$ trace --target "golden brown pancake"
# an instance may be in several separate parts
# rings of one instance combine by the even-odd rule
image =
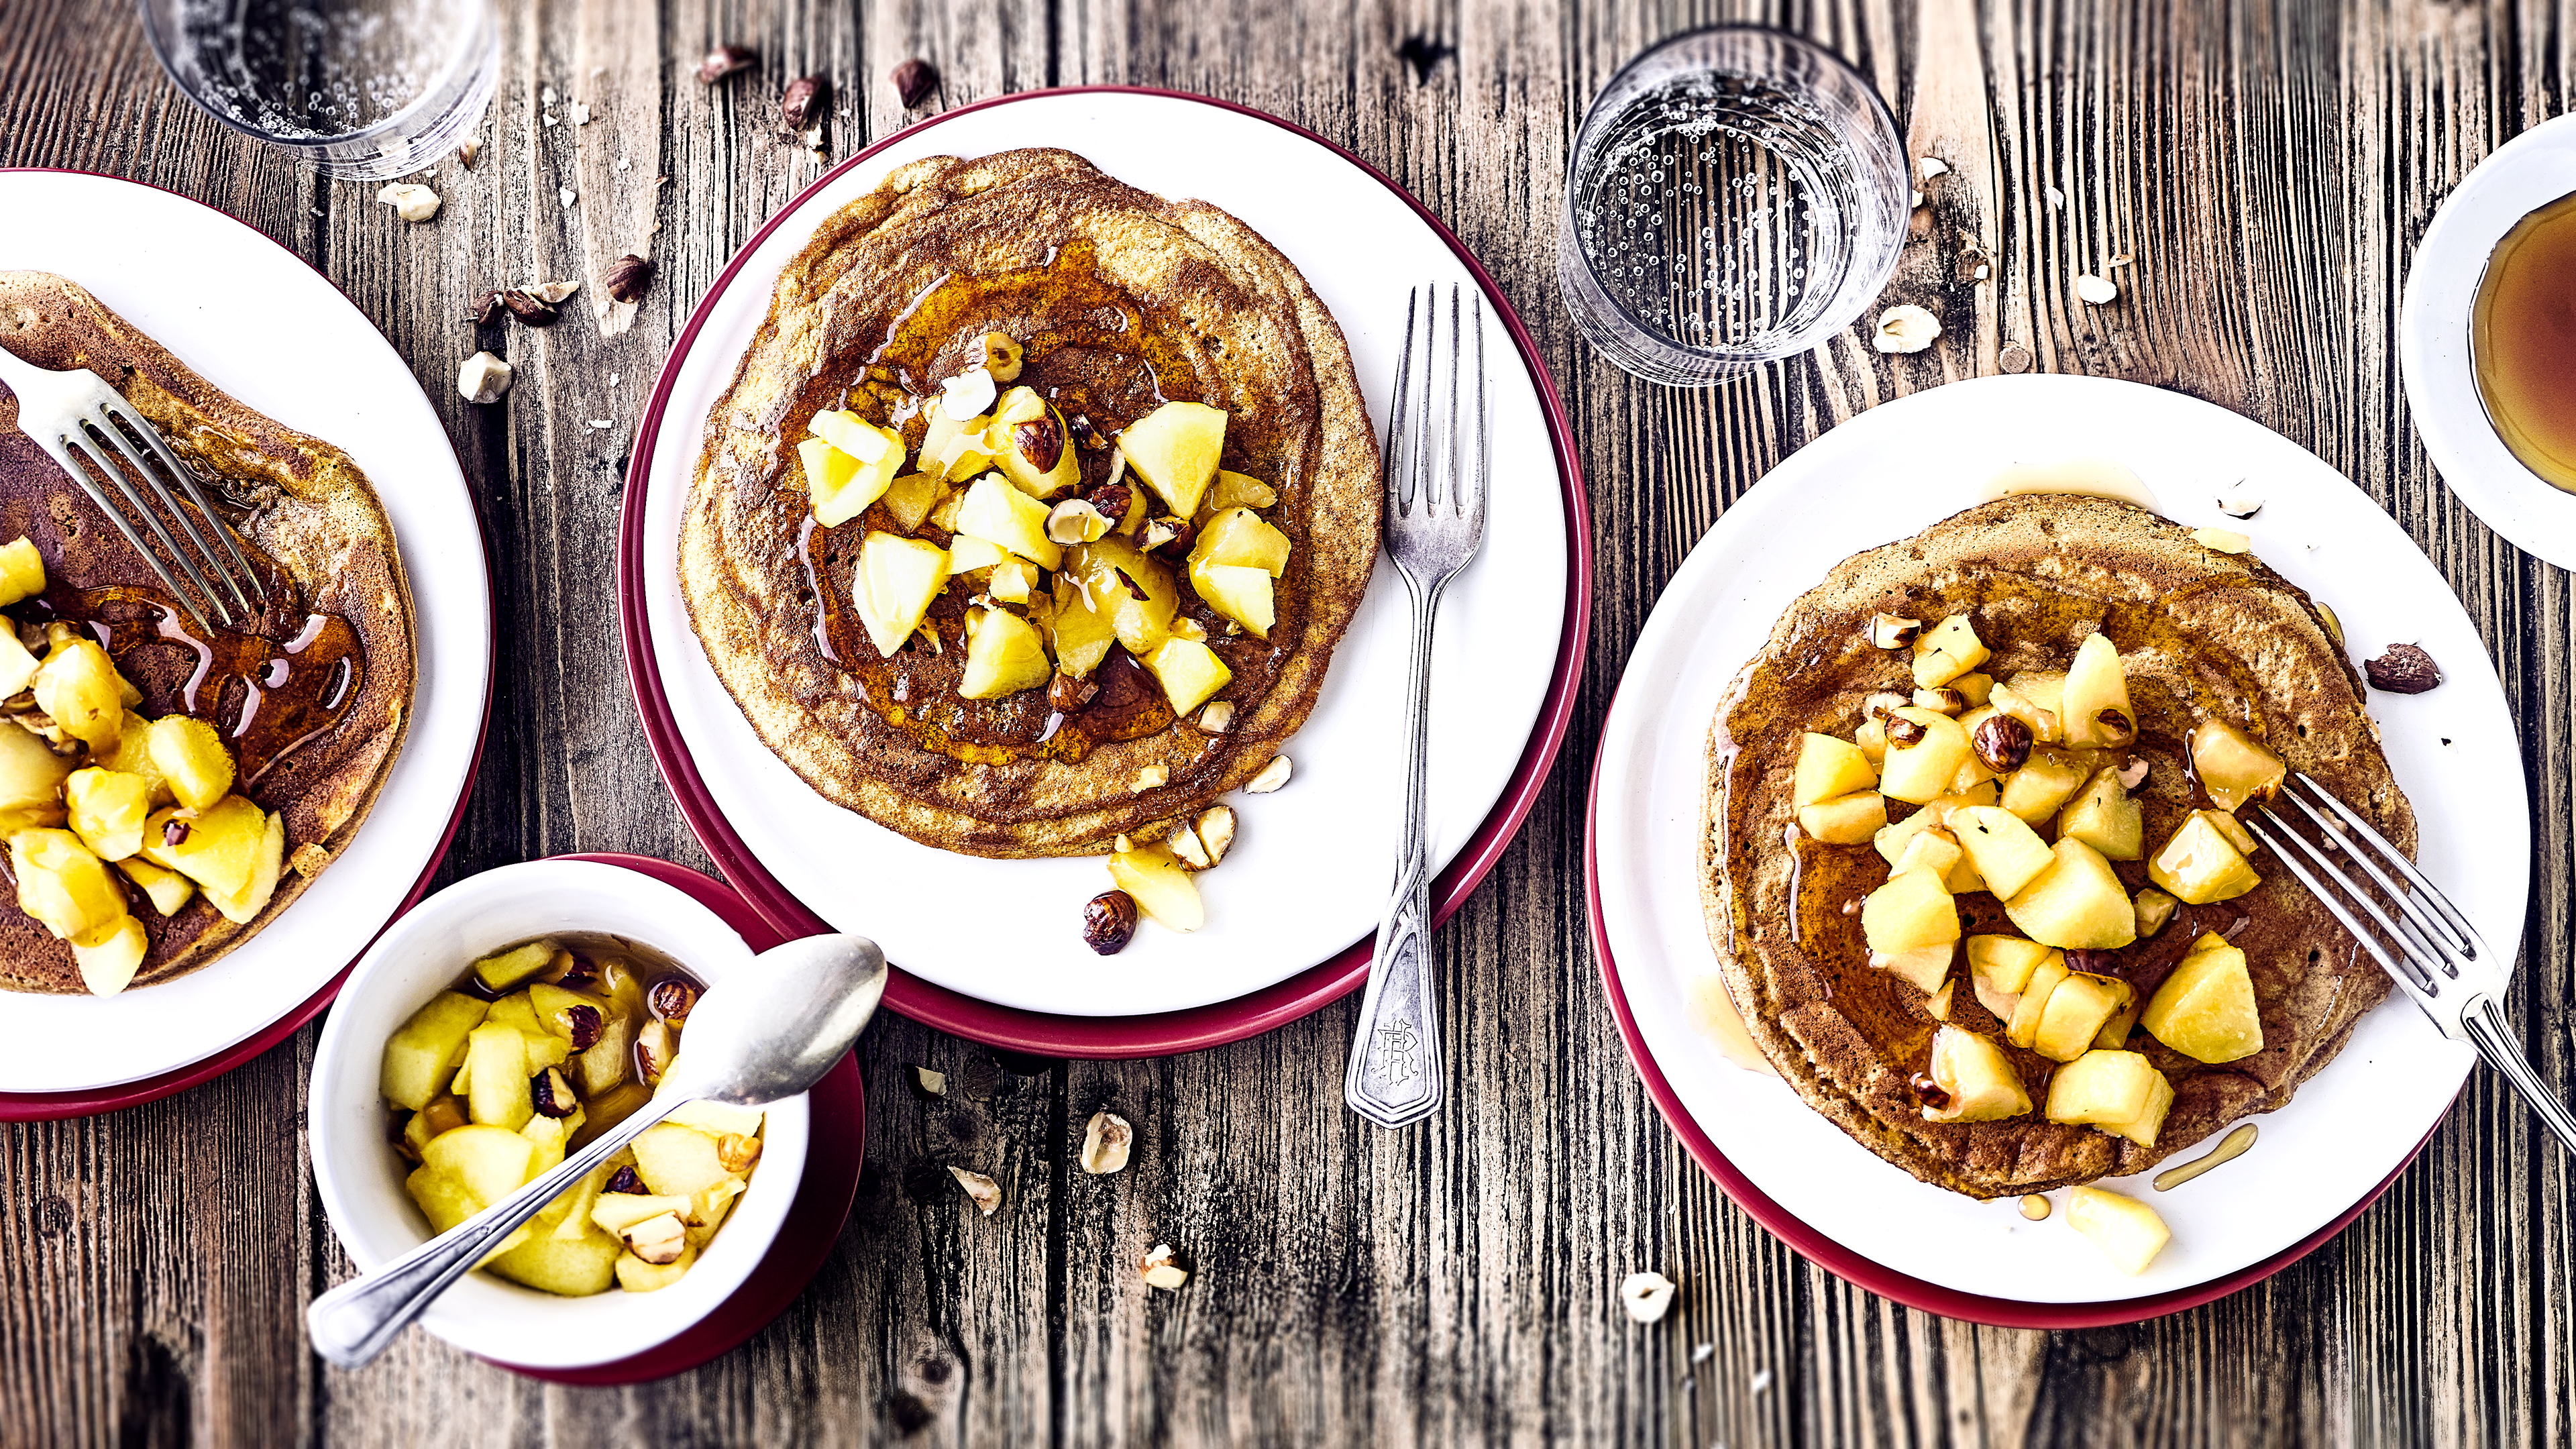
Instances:
[[[1289,261],[1233,216],[1199,201],[1170,201],[1119,183],[1069,152],[1041,149],[913,162],[829,218],[781,276],[766,319],[712,415],[683,526],[679,572],[694,626],[713,666],[761,740],[823,796],[929,845],[991,857],[1103,852],[1118,832],[1145,838],[1254,776],[1305,718],[1368,581],[1378,543],[1378,459],[1340,328]],[[998,330],[1026,347],[1019,378],[1059,408],[1079,441],[1086,490],[1106,480],[1114,435],[1167,400],[1206,403],[1229,414],[1222,466],[1275,486],[1280,503],[1262,513],[1293,545],[1269,640],[1236,635],[1181,582],[1184,615],[1199,621],[1234,678],[1218,698],[1235,706],[1231,728],[1213,736],[1175,719],[1155,679],[1120,649],[1097,671],[1098,696],[1070,715],[1056,712],[1043,688],[985,702],[959,698],[968,583],[953,579],[926,621],[938,647],[917,638],[887,659],[868,641],[852,601],[852,574],[862,538],[887,524],[882,504],[836,528],[815,528],[792,453],[819,409],[845,406],[919,448],[940,382],[982,362],[981,336]],[[1155,766],[1166,782],[1139,791]]]
[[[0,344],[36,366],[98,372],[199,471],[270,587],[268,611],[241,631],[193,625],[100,510],[18,426],[16,399],[0,400],[0,542],[27,536],[44,557],[48,590],[6,610],[19,625],[64,619],[103,641],[122,674],[143,694],[142,715],[193,714],[214,723],[237,760],[237,790],[283,819],[288,867],[264,911],[243,926],[225,920],[200,893],[167,919],[131,890],[131,910],[151,941],[134,986],[167,979],[216,960],[283,911],[344,848],[372,806],[409,723],[415,666],[410,596],[390,524],[370,484],[345,452],[255,413],[204,380],[73,282],[46,273],[0,272]],[[85,990],[68,946],[16,907],[14,890],[0,894],[0,988],[62,992]]]
[[[1856,902],[1888,878],[1887,864],[1871,845],[1825,845],[1796,831],[1791,779],[1802,731],[1854,735],[1870,692],[1912,688],[1907,653],[1873,648],[1866,627],[1877,612],[1934,621],[1964,611],[1995,655],[1979,668],[2000,680],[2021,669],[2064,668],[2085,636],[2102,631],[2119,647],[2150,773],[2138,791],[2150,853],[2191,809],[2209,804],[2188,775],[2184,740],[2195,723],[2214,716],[2239,725],[2413,852],[2416,826],[2363,709],[2362,684],[2314,603],[2253,556],[2212,552],[2181,527],[2127,503],[2088,496],[2012,496],[1965,511],[1910,539],[1849,558],[1781,616],[1764,651],[1746,667],[1713,724],[1703,884],[1708,926],[1726,985],[1757,1045],[1802,1098],[1870,1149],[1925,1181],[1976,1197],[2023,1193],[2143,1170],[2246,1114],[2276,1109],[2331,1058],[2390,984],[2350,935],[2266,852],[2253,857],[2263,883],[2234,901],[2187,907],[2158,933],[2087,967],[2124,977],[2145,1000],[2202,931],[2221,932],[2246,954],[2263,1025],[2263,1051],[2217,1067],[2177,1054],[2140,1030],[2127,1043],[2167,1075],[2177,1095],[2152,1150],[2087,1126],[2049,1123],[2037,1113],[1977,1124],[1928,1123],[1908,1079],[1925,1069],[1935,1027],[1920,989],[1869,965]],[[2002,1042],[2002,1025],[1964,988],[1952,992],[1950,1024],[1996,1037],[2038,1103],[2055,1062]],[[1963,934],[2021,934],[1989,893],[1958,897]],[[2147,883],[2143,862],[2113,863],[2131,893]]]

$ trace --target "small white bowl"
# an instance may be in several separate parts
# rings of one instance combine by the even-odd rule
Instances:
[[[502,867],[459,882],[427,899],[392,924],[352,972],[329,1012],[311,1078],[309,1112],[312,1157],[323,1204],[334,1231],[361,1268],[369,1271],[431,1237],[429,1226],[402,1186],[409,1167],[385,1136],[385,1107],[377,1092],[382,1047],[404,1019],[484,955],[533,936],[602,931],[660,950],[714,988],[754,958],[742,938],[707,908],[669,885],[609,864],[547,860]],[[774,1240],[799,1187],[808,1151],[809,1105],[803,1096],[768,1107],[764,1151],[748,1186],[691,1270],[671,1287],[640,1295],[616,1290],[585,1298],[556,1297],[477,1271],[450,1288],[420,1319],[429,1332],[470,1353],[519,1367],[562,1369],[616,1362],[664,1343],[690,1329],[738,1290]]]
[[[2576,568],[2576,496],[2533,473],[2504,443],[2486,413],[2475,379],[2471,348],[2471,319],[2476,293],[2495,245],[2528,214],[2576,191],[2576,113],[2535,126],[2485,158],[2437,211],[2412,259],[2401,314],[2401,362],[2406,395],[2417,430],[2443,480],[2489,527],[2516,546],[2562,568]]]

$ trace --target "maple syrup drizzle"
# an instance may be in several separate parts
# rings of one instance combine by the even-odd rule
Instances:
[[[295,635],[283,642],[219,628],[199,631],[174,602],[154,590],[125,585],[76,591],[71,617],[87,629],[131,679],[128,658],[138,650],[173,644],[194,654],[194,666],[173,701],[181,712],[211,721],[235,753],[242,789],[254,787],[279,761],[328,732],[344,718],[364,676],[357,632],[343,617],[317,613],[308,616]],[[151,614],[147,631],[133,615],[138,608]]]
[[[2199,1158],[2158,1174],[2152,1181],[2158,1191],[2172,1190],[2242,1155],[2254,1144],[2258,1134],[2257,1125],[2248,1121],[2230,1131],[2213,1150]]]

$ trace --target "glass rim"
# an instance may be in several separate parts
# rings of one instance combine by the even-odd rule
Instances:
[[[456,49],[438,75],[401,109],[371,125],[325,137],[286,137],[262,130],[218,109],[181,75],[150,0],[137,0],[143,26],[154,57],[173,87],[195,107],[234,133],[302,155],[327,152],[336,147],[371,145],[401,131],[435,104],[451,103],[450,92],[470,70],[478,68],[486,50],[498,50],[497,0],[468,0],[474,17],[474,37]]]
[[[1690,41],[1731,34],[1754,34],[1781,40],[1816,57],[1854,82],[1874,113],[1903,150],[1904,135],[1891,106],[1870,81],[1840,55],[1801,34],[1762,22],[1728,21],[1693,27],[1667,36],[1629,59],[1596,91],[1579,121],[1566,176],[1569,183],[1580,160],[1584,133],[1590,126],[1601,101],[1632,73],[1667,50]],[[1732,365],[1750,365],[1787,355],[1740,349],[1714,350],[1667,338],[1606,284],[1588,251],[1576,243],[1572,250],[1584,277],[1625,322],[1661,346],[1700,359]],[[1561,206],[1561,248],[1577,236],[1574,186],[1566,185]]]

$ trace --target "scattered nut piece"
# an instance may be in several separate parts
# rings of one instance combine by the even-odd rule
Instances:
[[[701,84],[712,84],[724,77],[757,64],[758,57],[756,51],[737,45],[723,45],[708,52],[696,74]]]
[[[2138,756],[2129,760],[2120,767],[2117,778],[2124,789],[2134,791],[2145,781],[2150,772],[2150,761]]]
[[[891,71],[889,77],[904,108],[908,110],[918,106],[937,88],[939,81],[937,72],[926,60],[916,57],[905,60]]]
[[[2053,208],[2063,208],[2067,199],[2066,194],[2056,186],[2045,186],[2044,193],[2048,204]]]
[[[482,146],[482,142],[475,140],[467,140],[460,145],[456,156],[463,168],[470,171],[474,168]]]
[[[1104,537],[1110,529],[1111,521],[1095,504],[1084,499],[1070,499],[1056,505],[1049,513],[1046,529],[1048,537],[1057,544],[1072,545],[1089,543]]]
[[[1921,207],[1924,203],[1924,195],[1920,189],[1911,190],[1909,202],[1909,209]]]
[[[2089,273],[2077,277],[2074,286],[2076,294],[2081,301],[2095,305],[2109,304],[2119,296],[2117,285],[2104,278]]]
[[[2114,749],[2125,747],[2134,741],[2137,732],[2134,720],[2116,707],[2102,709],[2095,718],[2095,731],[2102,744]]]
[[[530,1085],[533,1110],[541,1116],[557,1119],[568,1117],[580,1106],[580,1100],[558,1066],[549,1066],[531,1078]]]
[[[2032,353],[2025,347],[2016,344],[2004,347],[1999,355],[1999,365],[2006,374],[2020,374],[2029,371],[2034,361]]]
[[[1188,1271],[1176,1264],[1174,1250],[1167,1244],[1158,1243],[1140,1262],[1140,1272],[1148,1287],[1166,1290],[1176,1290],[1185,1284],[1189,1276]]]
[[[631,1253],[648,1264],[665,1266],[677,1261],[686,1247],[686,1226],[678,1214],[667,1212],[628,1226],[620,1235]]]
[[[1921,178],[1927,181],[1950,172],[1952,168],[1944,161],[1937,157],[1925,156],[1918,159],[1918,171]]]
[[[1224,733],[1229,727],[1236,708],[1231,702],[1220,700],[1209,703],[1203,710],[1199,718],[1199,728],[1208,734]]]
[[[646,293],[653,277],[654,265],[649,259],[630,253],[619,257],[609,265],[604,281],[604,289],[614,301],[624,303],[639,302]]]
[[[2372,686],[2383,691],[2404,694],[2421,694],[2442,683],[2441,671],[2430,655],[2416,644],[2394,644],[2379,657],[2365,662],[2364,669]]]
[[[959,1167],[952,1166],[948,1169],[983,1217],[991,1217],[1000,1205],[1003,1195],[998,1183],[991,1177]]]
[[[2231,554],[2244,554],[2250,549],[2250,539],[2244,534],[2216,528],[2201,528],[2193,532],[2194,539],[2213,551]]]
[[[478,404],[488,404],[497,401],[508,389],[512,382],[513,372],[512,366],[488,351],[479,351],[464,362],[460,370],[458,381],[459,392],[467,401]]]
[[[1911,645],[1921,633],[1922,625],[1920,620],[1881,613],[1873,616],[1870,627],[1870,641],[1875,647],[1891,650]]]
[[[1187,522],[1176,517],[1165,516],[1148,521],[1142,528],[1137,545],[1148,553],[1185,551],[1194,537],[1194,530]]]
[[[2266,502],[2262,497],[2239,490],[2218,498],[2215,503],[2221,512],[2238,519],[2248,519],[2260,512]]]
[[[946,1074],[930,1068],[917,1065],[911,1068],[912,1084],[916,1093],[925,1098],[938,1098],[946,1095]]]
[[[1926,727],[1917,721],[1890,714],[1883,722],[1883,728],[1890,746],[1896,748],[1906,748],[1920,743],[1927,735]]]
[[[559,281],[534,285],[524,289],[526,294],[551,306],[558,306],[579,290],[579,282]]]
[[[1884,724],[1895,710],[1911,706],[1912,701],[1907,695],[1893,691],[1878,691],[1869,695],[1864,702],[1864,720],[1875,720]]]
[[[1917,1072],[1908,1078],[1908,1086],[1923,1106],[1934,1111],[1939,1111],[1949,1106],[1952,1099],[1950,1093],[1939,1085],[1936,1079],[1925,1073]]]
[[[586,104],[575,102],[570,108],[570,118],[575,125],[587,125],[592,118],[590,108]]]
[[[993,375],[980,365],[960,375],[942,380],[942,408],[953,421],[964,422],[975,419],[992,406],[998,394]]]
[[[726,1133],[718,1139],[718,1162],[727,1171],[739,1175],[748,1173],[761,1157],[763,1144],[759,1137],[747,1134]]]
[[[1049,702],[1051,710],[1060,714],[1071,714],[1085,707],[1097,695],[1099,686],[1093,679],[1057,673],[1049,685]]]
[[[578,197],[577,189],[567,185],[558,188],[559,204],[567,210],[574,205]]]
[[[794,133],[808,129],[812,115],[822,99],[825,82],[820,76],[804,76],[791,81],[783,93],[780,108],[780,116],[783,128]]]
[[[698,999],[697,987],[678,977],[667,977],[653,984],[647,996],[647,1004],[654,1015],[674,1026],[684,1026]]]
[[[1113,955],[1122,950],[1132,938],[1137,921],[1137,907],[1132,897],[1122,890],[1110,890],[1092,898],[1084,908],[1084,941],[1097,955]],[[1127,848],[1122,842],[1120,852],[1124,854]]]
[[[1917,305],[1907,304],[1889,308],[1881,313],[1873,334],[1873,345],[1882,353],[1915,353],[1927,349],[1942,332],[1941,323],[1927,310]]]
[[[629,1165],[619,1167],[603,1188],[603,1192],[641,1196],[647,1194],[647,1190],[634,1168]]]
[[[436,216],[442,205],[440,196],[429,187],[414,183],[391,183],[379,190],[376,199],[392,208],[399,217],[408,222],[426,222]]]
[[[1912,705],[1953,716],[1963,713],[1968,707],[1965,695],[1955,688],[1943,687],[1916,690],[1910,701]]]
[[[490,327],[499,325],[509,314],[502,291],[495,290],[487,292],[478,306],[473,319],[479,327]]]
[[[1979,759],[1989,768],[2000,774],[2008,773],[2026,764],[2033,745],[2033,733],[2025,722],[2012,715],[1996,713],[1979,723],[1972,737],[1972,745]]]
[[[1019,376],[1025,351],[1019,342],[1000,332],[986,332],[980,340],[986,356],[986,370],[999,382],[1012,382]]]
[[[1656,1323],[1667,1315],[1677,1293],[1677,1285],[1661,1272],[1649,1270],[1630,1274],[1620,1283],[1619,1294],[1621,1304],[1631,1318],[1640,1323]]]
[[[1176,824],[1164,840],[1164,844],[1185,863],[1198,870],[1210,869],[1214,862],[1192,823],[1183,821]]]
[[[1091,1175],[1105,1175],[1117,1173],[1128,1164],[1132,1139],[1132,1126],[1123,1118],[1104,1110],[1094,1114],[1087,1123],[1079,1160],[1080,1170]]]
[[[1130,836],[1122,832],[1113,836],[1113,850],[1119,853],[1127,853],[1134,849]]]
[[[570,1049],[575,1052],[584,1051],[596,1044],[605,1031],[602,1014],[598,1007],[585,1004],[576,1004],[566,1010]]]
[[[1209,854],[1208,867],[1212,868],[1221,862],[1234,841],[1237,828],[1236,813],[1230,806],[1218,805],[1202,813],[1195,824],[1196,835]]]
[[[1292,766],[1287,756],[1279,755],[1272,758],[1244,787],[1248,794],[1265,794],[1275,792],[1287,783],[1292,772]]]
[[[1131,793],[1139,793],[1162,786],[1168,782],[1168,770],[1165,765],[1158,763],[1142,767],[1131,782]]]

